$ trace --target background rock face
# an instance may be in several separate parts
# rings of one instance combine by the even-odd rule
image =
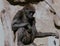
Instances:
[[[54,23],[53,20],[57,18],[54,18],[58,16],[60,17],[60,0],[52,0],[54,1],[50,0],[46,0],[50,3],[48,4],[52,4],[51,5],[55,10],[57,13],[57,15],[56,16],[52,14],[49,10],[50,9],[52,9],[43,1],[44,2],[40,2],[37,4],[33,4],[34,8],[35,6],[36,12],[34,15],[34,16],[36,19],[36,26],[38,33],[39,31],[44,32],[53,32],[57,31],[60,35],[60,30],[59,30],[54,27]],[[5,46],[11,46],[17,46],[15,42],[15,45],[14,45],[13,38],[14,38],[13,33],[11,29],[11,26],[10,25],[14,16],[18,10],[20,10],[24,7],[20,6],[17,6],[19,5],[15,6],[11,5],[5,0],[0,0],[1,4],[0,5],[0,10],[1,8],[0,13],[0,21],[2,18],[2,20],[0,24],[1,25],[3,25],[1,27],[3,26],[3,29],[0,33],[0,35],[3,35],[3,37],[0,38],[2,39],[4,36],[4,41],[2,40],[1,40],[2,42],[0,43],[4,43],[2,44],[0,44],[0,45],[4,46],[3,44],[5,44]],[[49,38],[48,37],[46,38],[38,38],[34,40],[34,44],[35,42],[37,46],[49,46],[48,43],[49,39],[48,41]],[[57,24],[60,20],[58,19],[57,19]],[[4,13],[1,11],[5,10],[5,12]],[[32,45],[27,45],[30,46],[34,46]],[[3,24],[1,24],[1,23],[2,23]],[[1,33],[2,33],[3,34],[1,34]],[[1,29],[1,28],[0,28],[0,29]]]

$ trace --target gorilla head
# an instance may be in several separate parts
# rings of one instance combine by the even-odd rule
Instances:
[[[26,17],[31,19],[31,17],[32,19],[35,12],[35,8],[31,5],[26,5],[23,9],[23,10],[26,15]]]

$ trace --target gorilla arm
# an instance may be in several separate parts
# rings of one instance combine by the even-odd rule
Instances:
[[[43,33],[41,32],[37,32],[36,37],[37,39],[37,37],[41,38],[51,36],[56,36],[56,38],[60,38],[59,37],[58,33],[47,32]]]

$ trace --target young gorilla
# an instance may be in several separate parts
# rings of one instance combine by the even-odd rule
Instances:
[[[16,31],[17,33],[17,38],[18,46],[28,45],[29,44],[33,43],[34,39],[36,38],[40,38],[50,36],[57,36],[58,37],[56,33],[50,33],[52,32],[47,33],[37,32],[35,25],[35,18],[33,16],[35,12],[35,8],[34,7],[30,5],[26,5],[22,10],[18,11],[14,18],[13,19],[12,25],[12,29],[15,35]]]

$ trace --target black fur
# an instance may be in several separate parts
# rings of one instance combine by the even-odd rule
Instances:
[[[25,2],[18,1],[14,2],[16,0],[6,0],[12,5],[19,5],[23,6],[28,4],[31,3],[35,4],[41,1],[45,1],[43,0],[25,0]]]
[[[18,46],[22,45],[20,46],[27,45],[33,43],[34,39],[36,38],[40,38],[50,36],[56,36],[56,34],[54,33],[50,33],[52,32],[47,33],[37,32],[35,24],[36,22],[35,23],[35,18],[33,16],[35,12],[35,8],[34,7],[30,5],[26,5],[23,9],[17,12],[13,19],[12,24],[12,29],[15,35],[16,31],[17,33],[17,40]]]

